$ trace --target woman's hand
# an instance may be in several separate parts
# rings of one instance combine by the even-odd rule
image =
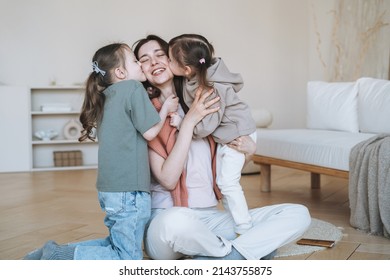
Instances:
[[[256,144],[251,137],[246,135],[247,136],[241,136],[237,138],[231,142],[227,144],[230,148],[234,149],[242,153],[249,155],[253,155],[256,151]]]
[[[213,93],[214,89],[211,89],[203,93],[203,89],[198,87],[195,97],[191,106],[185,117],[186,120],[191,122],[194,126],[203,119],[206,115],[211,114],[218,111],[220,108],[219,106],[211,108],[209,108],[220,100],[220,97],[215,97],[215,98],[208,101],[205,100]]]
[[[234,149],[244,154],[245,156],[245,161],[244,166],[249,162],[252,160],[253,153],[254,155],[256,151],[256,144],[251,137],[246,135],[247,136],[241,136],[237,138],[231,142],[227,144],[230,148]]]

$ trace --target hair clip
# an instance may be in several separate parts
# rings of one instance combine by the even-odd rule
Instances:
[[[200,64],[204,64],[206,62],[205,59],[206,58],[201,58],[199,61]]]
[[[98,66],[97,60],[96,62],[95,60],[92,64],[93,71],[96,73],[99,73],[103,76],[105,76],[106,72],[107,71],[101,70]]]

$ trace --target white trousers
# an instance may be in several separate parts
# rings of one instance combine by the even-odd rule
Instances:
[[[161,259],[165,260],[178,259],[186,255],[192,256],[196,255],[204,256],[222,257],[229,254],[233,245],[246,259],[258,260],[272,252],[276,249],[299,238],[309,227],[311,220],[309,212],[305,206],[297,204],[278,204],[249,210],[253,223],[253,227],[243,234],[236,238],[236,234],[234,230],[234,221],[228,212],[216,208],[194,209],[182,207],[176,207],[165,209],[152,209],[152,219],[145,232],[145,251],[153,259]]]
[[[244,193],[240,184],[241,174],[245,161],[245,155],[225,145],[219,144],[217,145],[216,162],[216,182],[223,195],[222,202],[225,209],[230,212],[235,223],[235,233],[242,234],[252,227],[252,221],[251,216],[248,211],[248,208]],[[255,143],[257,135],[254,131],[250,136]]]

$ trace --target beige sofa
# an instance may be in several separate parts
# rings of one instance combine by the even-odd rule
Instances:
[[[309,81],[307,87],[307,124],[305,129],[278,129],[258,128],[257,133],[257,151],[253,159],[254,163],[260,165],[261,173],[261,190],[268,193],[271,189],[271,166],[274,165],[307,171],[311,173],[311,188],[320,188],[320,175],[323,174],[345,178],[349,178],[349,155],[353,146],[380,133],[390,133],[390,81],[370,78],[361,78],[354,82],[338,82],[330,83],[319,81]]]

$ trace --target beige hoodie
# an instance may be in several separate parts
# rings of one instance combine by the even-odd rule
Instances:
[[[206,116],[202,121],[198,123],[194,130],[194,137],[198,138],[202,138],[211,134],[217,143],[225,144],[230,142],[240,136],[252,134],[257,128],[251,114],[250,109],[247,104],[240,100],[237,93],[243,86],[243,80],[240,74],[231,73],[225,65],[221,58],[217,58],[215,63],[208,68],[208,81],[213,83],[215,91],[209,98],[210,99],[220,95],[220,101],[214,106],[220,106],[220,111]],[[198,85],[196,77],[184,83],[183,94],[183,98],[186,105],[190,107],[193,101]]]

